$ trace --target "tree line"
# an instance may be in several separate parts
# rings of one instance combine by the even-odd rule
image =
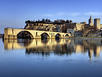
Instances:
[[[32,21],[28,20],[24,23],[45,23],[49,24],[47,23],[56,24],[63,24],[68,23],[72,23],[72,20],[66,20],[60,19],[52,21],[49,19],[41,19],[43,20],[38,20]]]

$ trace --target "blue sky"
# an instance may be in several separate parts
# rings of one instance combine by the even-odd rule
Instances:
[[[97,17],[102,19],[102,8],[101,3],[102,5],[102,0],[0,0],[0,33],[4,32],[3,31],[3,28],[7,27],[22,28],[25,26],[25,20],[34,20],[44,18],[50,18],[51,20],[58,19],[69,19],[73,20],[73,22],[87,21],[90,15],[94,18],[98,18]]]

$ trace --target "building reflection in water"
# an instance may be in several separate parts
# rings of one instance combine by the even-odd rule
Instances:
[[[38,39],[35,39],[31,40],[4,40],[4,47],[6,50],[21,49],[25,48],[26,50],[26,54],[39,54],[46,55],[50,55],[51,51],[52,52],[57,55],[71,55],[72,53],[76,53],[76,54],[80,53],[85,54],[83,53],[88,53],[89,58],[92,59],[92,57],[98,57],[100,54],[102,47],[102,40],[100,39],[83,39],[85,40],[79,39],[81,40],[75,39],[62,39],[58,40],[52,39],[44,40]]]

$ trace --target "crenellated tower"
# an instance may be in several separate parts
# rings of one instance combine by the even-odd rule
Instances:
[[[91,16],[90,15],[89,24],[91,26],[95,26],[93,24],[93,20]]]

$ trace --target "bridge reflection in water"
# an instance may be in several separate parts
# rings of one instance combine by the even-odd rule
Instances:
[[[85,40],[79,39],[81,40],[75,39],[62,39],[58,40],[52,39],[44,40],[38,39],[35,39],[31,40],[4,40],[4,46],[6,50],[17,49],[24,49],[22,48],[26,49],[26,54],[39,54],[46,55],[50,55],[51,51],[52,52],[57,55],[70,55],[74,53],[78,54],[79,53],[83,54],[88,53],[89,58],[91,59],[93,57],[99,57],[100,55],[100,53],[102,49],[102,40],[100,39],[83,39]]]

